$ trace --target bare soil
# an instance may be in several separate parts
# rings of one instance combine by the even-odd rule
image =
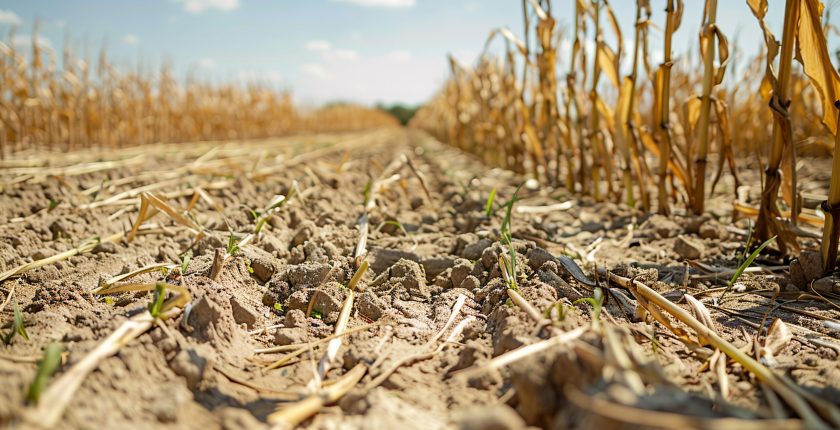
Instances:
[[[541,328],[508,299],[499,264],[499,230],[507,202],[524,178],[482,164],[413,130],[391,129],[361,134],[301,136],[279,140],[236,144],[197,143],[66,154],[22,153],[5,162],[0,208],[0,272],[74,248],[85,239],[128,231],[136,218],[140,191],[163,196],[174,208],[186,208],[198,186],[217,204],[200,199],[191,213],[211,234],[194,244],[192,232],[162,215],[155,216],[132,242],[102,243],[93,250],[0,282],[3,301],[11,291],[23,315],[29,342],[18,336],[0,347],[0,427],[28,428],[25,397],[44,347],[57,340],[67,353],[53,379],[61,376],[130,316],[146,311],[151,293],[126,293],[106,297],[91,293],[105,279],[156,263],[180,265],[185,249],[192,255],[186,274],[156,271],[134,277],[133,282],[167,281],[187,287],[193,299],[183,313],[125,345],[87,376],[64,412],[59,428],[147,428],[244,429],[267,427],[270,413],[306,395],[324,348],[317,345],[275,370],[266,367],[287,353],[257,353],[258,349],[310,342],[332,334],[356,266],[355,255],[366,185],[404,153],[423,177],[429,195],[409,169],[382,191],[370,216],[367,260],[370,266],[358,286],[348,329],[369,326],[345,336],[327,384],[360,363],[367,366],[366,376],[340,400],[301,424],[307,428],[548,428],[659,427],[666,421],[638,422],[637,411],[667,412],[695,418],[779,419],[794,415],[738,364],[728,363],[724,375],[705,369],[713,350],[692,348],[658,323],[639,319],[633,296],[613,285],[598,321],[593,320],[591,279],[606,287],[597,269],[606,269],[640,280],[683,307],[688,293],[705,302],[722,337],[749,352],[761,319],[781,318],[793,332],[769,366],[806,390],[835,405],[840,404],[840,381],[837,296],[828,289],[822,292],[834,305],[818,300],[790,275],[787,262],[768,255],[756,261],[765,271],[744,274],[723,301],[717,300],[744,253],[748,219],[733,219],[731,179],[724,179],[706,217],[650,215],[617,203],[598,203],[529,183],[521,189],[512,220],[520,293],[553,323]],[[209,277],[214,256],[232,234],[240,238],[255,228],[251,210],[265,207],[275,195],[287,195],[296,182],[299,192],[271,218],[260,237],[234,254],[215,281]],[[500,368],[464,373],[505,352],[592,324],[606,324],[610,329],[586,331],[575,345],[560,344]],[[809,192],[824,192],[828,172],[818,160],[807,160],[799,177]],[[2,336],[12,328],[13,306],[10,302],[0,314]],[[438,339],[460,295],[465,305]],[[486,217],[485,204],[492,188],[497,189],[494,213]],[[442,343],[466,317],[472,319],[450,343]],[[759,189],[744,189],[745,201],[756,202]],[[570,256],[584,272],[582,279],[564,257]],[[767,306],[775,291],[784,308]],[[633,366],[624,365],[618,350],[625,350]],[[817,241],[805,237],[803,246],[815,250]],[[756,184],[755,169],[741,174]],[[645,389],[634,391],[636,377]]]

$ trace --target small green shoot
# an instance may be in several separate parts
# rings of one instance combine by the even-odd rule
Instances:
[[[516,278],[516,253],[512,243],[512,239],[511,223],[513,207],[515,203],[519,200],[518,193],[521,188],[521,184],[516,190],[510,200],[505,203],[506,211],[505,216],[500,227],[501,243],[507,246],[509,251],[509,257],[503,260],[504,265],[508,275],[507,279],[510,289],[518,290]]]
[[[317,310],[313,310],[311,314],[312,317],[320,320],[321,319],[323,318],[323,315],[321,311]]]
[[[18,304],[17,299],[14,299],[13,304],[13,324],[9,333],[5,337],[3,342],[7,345],[11,344],[12,341],[16,335],[20,335],[22,337],[27,341],[29,341],[29,337],[25,329],[23,317]]]
[[[757,257],[763,250],[767,246],[775,240],[778,236],[774,236],[764,242],[755,250],[750,254],[747,258],[738,268],[728,283],[725,290],[722,293],[718,301],[721,302],[725,296],[743,273],[754,261]]]
[[[273,306],[274,310],[278,312],[282,312],[283,308],[282,304],[278,302],[275,302]]]
[[[748,221],[748,234],[747,239],[745,243],[744,249],[741,256],[741,260],[745,260],[748,256],[749,248],[752,241],[754,231],[752,223]]]
[[[238,249],[240,249],[238,244],[239,238],[233,235],[232,235],[230,236],[229,236],[227,245],[226,250],[226,254],[230,256],[232,256],[240,250]]]
[[[255,221],[256,225],[255,224],[254,234],[259,235],[263,228],[275,212],[287,202],[292,196],[296,194],[297,186],[294,184],[287,196],[277,195],[271,202],[262,212],[255,210],[250,210],[251,214]]]
[[[102,301],[106,304],[110,306],[113,306],[115,302],[114,303],[114,299],[110,296],[104,296],[103,298],[102,296]]]
[[[497,191],[497,187],[494,187],[491,191],[487,200],[485,207],[485,213],[488,218],[492,215],[493,210],[493,206]]]
[[[600,320],[601,311],[604,300],[604,296],[603,292],[601,288],[595,288],[593,297],[582,298],[578,299],[573,302],[575,304],[584,303],[588,303],[592,308],[592,316],[593,324],[597,324]]]
[[[158,282],[155,287],[152,301],[148,307],[149,312],[153,318],[159,318],[162,312],[162,308],[165,300],[165,284],[162,282]]]
[[[49,204],[47,211],[49,213],[53,211],[60,203],[59,201],[54,199],[50,199]]]
[[[49,379],[58,367],[61,361],[62,346],[58,343],[54,342],[48,345],[45,349],[43,357],[39,362],[38,369],[35,378],[29,388],[27,395],[27,403],[36,405]]]
[[[191,259],[190,254],[184,254],[180,265],[180,274],[183,276],[187,271],[189,266],[190,260]]]
[[[390,225],[394,226],[400,230],[407,233],[405,229],[401,223],[399,221],[395,220],[387,220],[389,221],[384,221],[383,225]]]
[[[565,304],[561,301],[557,300],[555,303],[548,307],[544,313],[544,317],[548,319],[553,319],[554,310],[556,310],[556,318],[555,322],[561,322],[565,320],[567,314],[567,310]]]
[[[372,181],[368,180],[365,185],[363,190],[364,204],[367,204],[371,196],[372,186]]]
[[[251,262],[249,259],[245,259],[245,262],[246,268],[249,274],[253,274],[254,272],[254,270],[252,266],[251,267]]]
[[[661,348],[661,345],[659,341],[658,331],[655,324],[651,324],[652,330],[651,341],[652,349],[655,354],[657,354]]]

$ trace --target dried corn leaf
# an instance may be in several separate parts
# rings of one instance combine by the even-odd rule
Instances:
[[[762,345],[757,346],[757,357],[760,362],[765,365],[771,367],[776,365],[775,355],[782,351],[790,342],[793,338],[792,333],[787,325],[781,319],[777,318],[772,322]]]
[[[821,26],[821,18],[824,7],[820,0],[801,0],[799,24],[797,30],[797,47],[796,58],[803,65],[804,71],[820,95],[823,109],[822,123],[835,135],[837,131],[837,115],[833,104],[840,96],[840,77],[832,65],[828,51],[826,37]]]

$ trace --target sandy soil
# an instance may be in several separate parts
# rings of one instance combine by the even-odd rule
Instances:
[[[366,375],[344,396],[301,424],[308,428],[601,428],[680,427],[671,414],[691,417],[681,428],[725,423],[713,419],[774,419],[773,425],[801,425],[785,419],[796,415],[739,364],[723,360],[723,371],[706,369],[715,349],[693,346],[660,324],[641,317],[634,296],[613,284],[598,321],[593,320],[591,280],[607,286],[597,269],[606,269],[641,281],[685,308],[687,293],[703,301],[710,311],[713,326],[723,338],[751,354],[753,338],[775,290],[784,306],[772,309],[766,321],[781,317],[792,333],[767,364],[802,388],[835,405],[840,403],[840,377],[837,308],[804,293],[788,271],[789,262],[763,256],[755,264],[769,269],[741,276],[736,290],[717,300],[743,253],[748,220],[732,220],[732,180],[724,180],[706,218],[648,215],[615,203],[598,203],[534,186],[523,187],[512,218],[519,291],[546,319],[540,326],[508,299],[499,264],[499,231],[506,203],[524,179],[488,167],[417,132],[393,128],[364,134],[307,136],[235,145],[203,143],[69,154],[22,153],[6,163],[0,200],[0,272],[72,249],[91,236],[103,238],[128,231],[136,218],[140,191],[153,192],[180,210],[187,207],[198,186],[212,199],[199,198],[191,213],[208,236],[193,244],[193,232],[161,214],[151,219],[132,242],[102,243],[90,251],[0,282],[2,300],[13,290],[30,340],[18,336],[0,347],[0,426],[26,429],[40,422],[24,400],[44,347],[59,341],[66,352],[53,380],[57,380],[127,319],[145,311],[153,295],[142,291],[103,296],[91,292],[109,278],[157,263],[171,263],[173,268],[138,275],[129,281],[151,283],[163,280],[188,288],[192,300],[184,312],[155,326],[101,361],[71,397],[57,428],[164,428],[239,429],[267,427],[272,413],[309,394],[324,345],[313,346],[274,370],[266,368],[295,348],[267,354],[260,349],[311,342],[333,334],[353,274],[366,186],[404,153],[412,162],[430,193],[407,165],[379,194],[371,212],[366,261],[371,265],[358,284],[349,326],[326,384],[362,364]],[[228,259],[216,279],[210,279],[215,254],[225,249],[229,236],[244,237],[255,228],[251,213],[294,189],[296,194],[272,216],[260,235]],[[505,352],[573,332],[581,336],[498,368],[481,367]],[[827,174],[817,161],[806,162],[801,176],[811,192],[824,192]],[[12,328],[13,305],[7,304],[0,315],[3,336]],[[498,189],[493,215],[485,216],[485,204],[492,188]],[[192,256],[185,273],[179,273],[184,250]],[[757,201],[758,189],[745,189],[745,201]],[[814,249],[816,241],[804,237],[803,246]],[[829,284],[823,295],[837,302]],[[452,316],[459,298],[464,305]],[[742,173],[755,179],[754,169]]]

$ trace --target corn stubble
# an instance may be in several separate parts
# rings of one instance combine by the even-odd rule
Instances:
[[[682,58],[674,58],[672,39],[683,23],[683,0],[637,0],[632,50],[623,47],[624,39],[609,0],[579,0],[562,3],[572,11],[571,28],[561,28],[552,14],[556,0],[522,0],[527,25],[534,25],[533,38],[527,32],[522,40],[505,28],[493,30],[473,68],[450,56],[452,76],[432,101],[417,113],[411,123],[443,141],[480,155],[485,162],[531,176],[549,186],[561,186],[599,201],[618,201],[668,215],[681,206],[685,213],[702,214],[727,165],[736,190],[742,184],[736,173],[736,158],[752,157],[764,165],[761,199],[758,209],[735,207],[744,214],[757,213],[756,244],[777,235],[776,247],[784,254],[794,254],[800,250],[794,232],[797,221],[813,219],[818,213],[804,209],[796,178],[796,151],[793,142],[816,143],[827,149],[835,145],[839,110],[833,106],[840,93],[840,79],[829,58],[826,38],[830,27],[822,21],[825,11],[820,0],[786,0],[782,41],[778,41],[765,23],[768,0],[746,0],[747,5],[725,3],[725,7],[749,7],[763,33],[764,52],[745,62],[736,44],[731,44],[716,23],[719,1],[705,0],[698,43]],[[834,174],[829,195],[821,210],[825,213],[824,268],[829,272],[836,259],[840,197],[840,162],[835,151]],[[648,37],[651,27],[663,32],[663,63],[652,66]],[[664,23],[651,22],[651,7],[664,7]],[[495,55],[489,48],[498,35],[503,36],[502,55]],[[566,70],[564,84],[558,83],[558,74]],[[557,55],[564,42],[569,55]],[[532,38],[536,48],[528,49]]]

